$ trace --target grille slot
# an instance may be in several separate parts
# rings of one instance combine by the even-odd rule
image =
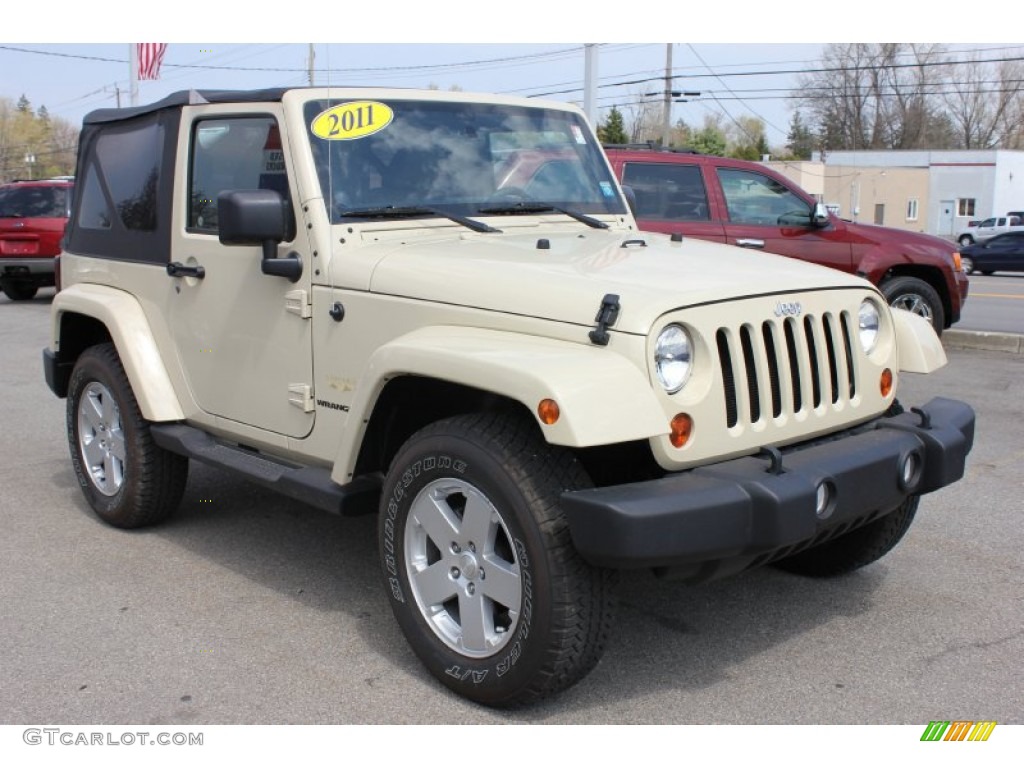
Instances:
[[[851,324],[846,312],[838,314],[826,313],[819,317],[808,315],[801,320],[792,317],[763,322],[759,328],[745,324],[735,328],[718,328],[716,339],[722,376],[726,423],[728,427],[757,423],[764,418],[776,418],[825,405],[837,407],[856,395],[856,381]]]

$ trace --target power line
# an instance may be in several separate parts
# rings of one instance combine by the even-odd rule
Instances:
[[[499,64],[527,60],[538,60],[558,57],[568,53],[579,53],[582,49],[581,45],[570,48],[558,49],[553,51],[443,64],[327,69],[314,69],[318,74],[420,71],[434,71],[487,64]],[[308,73],[308,67],[249,67],[229,65],[192,64],[179,64],[164,62],[163,68],[266,72]],[[127,64],[128,60],[124,59],[47,51],[7,45],[0,45],[0,50],[6,50],[22,53],[110,63]]]
[[[883,69],[899,69],[962,65],[967,62],[956,60],[948,61],[911,63],[904,64],[892,63],[881,65],[854,65],[838,67],[824,67],[747,71],[731,73],[713,73],[709,74],[697,73],[673,75],[671,80],[690,80],[712,76],[721,77],[746,77],[769,76],[867,71]],[[621,81],[597,86],[603,88],[640,85],[657,80],[664,80],[664,76],[654,76],[645,78]],[[1024,61],[1024,56],[1013,56],[970,60],[976,64],[1015,62]],[[582,87],[564,90],[528,94],[533,97],[539,97],[568,94],[581,91]]]

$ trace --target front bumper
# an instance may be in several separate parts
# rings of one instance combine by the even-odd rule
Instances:
[[[876,420],[841,435],[783,451],[780,464],[762,456],[737,459],[682,472],[651,481],[563,493],[562,500],[576,550],[588,561],[604,567],[673,569],[682,576],[702,580],[768,562],[873,520],[895,509],[909,497],[934,491],[961,479],[973,443],[975,415],[967,403],[936,397],[922,409]],[[817,507],[822,483],[831,491],[831,501],[819,514]]]

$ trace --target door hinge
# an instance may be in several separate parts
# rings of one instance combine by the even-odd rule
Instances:
[[[312,412],[314,409],[314,404],[312,391],[312,387],[307,384],[290,384],[288,387],[288,399],[290,404],[299,408],[305,412]]]
[[[311,317],[311,307],[308,301],[308,295],[306,290],[296,289],[285,294],[285,310],[302,318],[307,319]]]

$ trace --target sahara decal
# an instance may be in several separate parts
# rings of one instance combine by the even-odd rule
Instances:
[[[393,121],[394,113],[390,107],[380,102],[368,101],[355,101],[334,106],[322,112],[313,119],[309,128],[314,135],[324,140],[352,140],[366,137],[384,129]]]

